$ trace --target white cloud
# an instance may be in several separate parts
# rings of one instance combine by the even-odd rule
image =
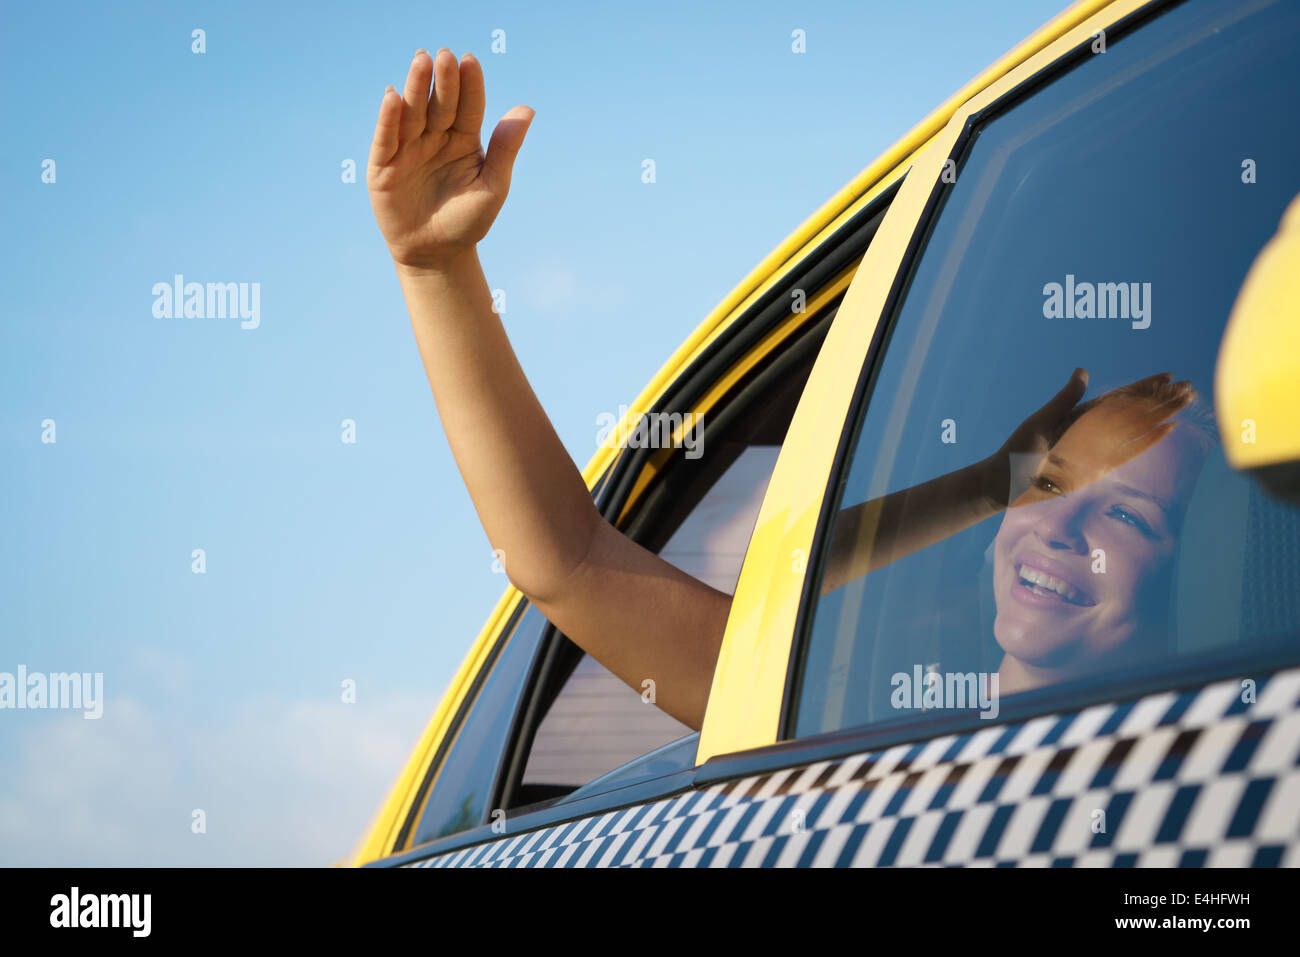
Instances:
[[[149,865],[326,865],[341,859],[355,844],[409,754],[436,702],[426,695],[403,694],[368,705],[323,701],[245,700],[227,715],[162,713],[129,698],[113,698],[100,721],[86,721],[77,713],[32,713],[18,730],[17,760],[0,785],[0,864],[13,865],[144,866]],[[197,807],[207,812],[207,834],[191,833],[191,811]]]

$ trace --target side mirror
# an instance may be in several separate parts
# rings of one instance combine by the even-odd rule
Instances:
[[[1263,248],[1252,265],[1235,302],[1219,349],[1215,373],[1214,392],[1218,426],[1226,459],[1233,468],[1251,473],[1267,491],[1288,501],[1300,503],[1300,195],[1285,210],[1278,232]]]

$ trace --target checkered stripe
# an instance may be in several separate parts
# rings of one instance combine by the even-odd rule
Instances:
[[[505,837],[414,863],[410,866],[475,867],[1034,866],[1300,866],[1300,667],[1258,681],[1255,702],[1242,702],[1242,681],[1222,681],[1192,691],[1162,693],[722,782],[685,794]]]

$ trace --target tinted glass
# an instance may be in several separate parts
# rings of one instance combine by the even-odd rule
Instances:
[[[1214,360],[1230,308],[1250,265],[1300,187],[1300,3],[1191,0],[1093,48],[1078,64],[974,131],[898,310],[837,497],[794,702],[796,734],[811,734],[944,708],[996,718],[1001,698],[1025,691],[1103,688],[1117,676],[1152,675],[1200,656],[1300,646],[1300,523],[1296,509],[1268,498],[1225,464],[1212,412]],[[1078,366],[1090,376],[1083,412],[1048,405]]]
[[[412,846],[487,823],[488,806],[515,715],[541,635],[549,623],[531,604],[525,611],[487,675],[443,761],[418,823]]]

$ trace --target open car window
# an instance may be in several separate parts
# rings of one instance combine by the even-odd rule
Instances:
[[[666,560],[727,594],[734,591],[757,516],[789,422],[834,310],[829,309],[736,386],[733,394],[702,420],[705,455],[690,456],[679,450],[662,469],[629,520],[626,532]],[[582,787],[584,795],[599,787],[616,787],[630,780],[691,766],[695,748],[669,746],[695,736],[693,730],[654,706],[653,687],[632,688],[563,636],[557,636],[542,670],[548,673],[537,692],[542,698],[511,807],[522,807],[562,797]],[[645,756],[641,766],[627,767]]]
[[[523,778],[526,796],[567,792],[666,744],[693,734],[692,729],[653,706],[648,689],[634,690],[588,654],[577,652],[573,669],[536,732]],[[662,558],[724,592],[733,593],[745,551],[780,446],[745,445],[725,473],[713,484],[659,552]]]

